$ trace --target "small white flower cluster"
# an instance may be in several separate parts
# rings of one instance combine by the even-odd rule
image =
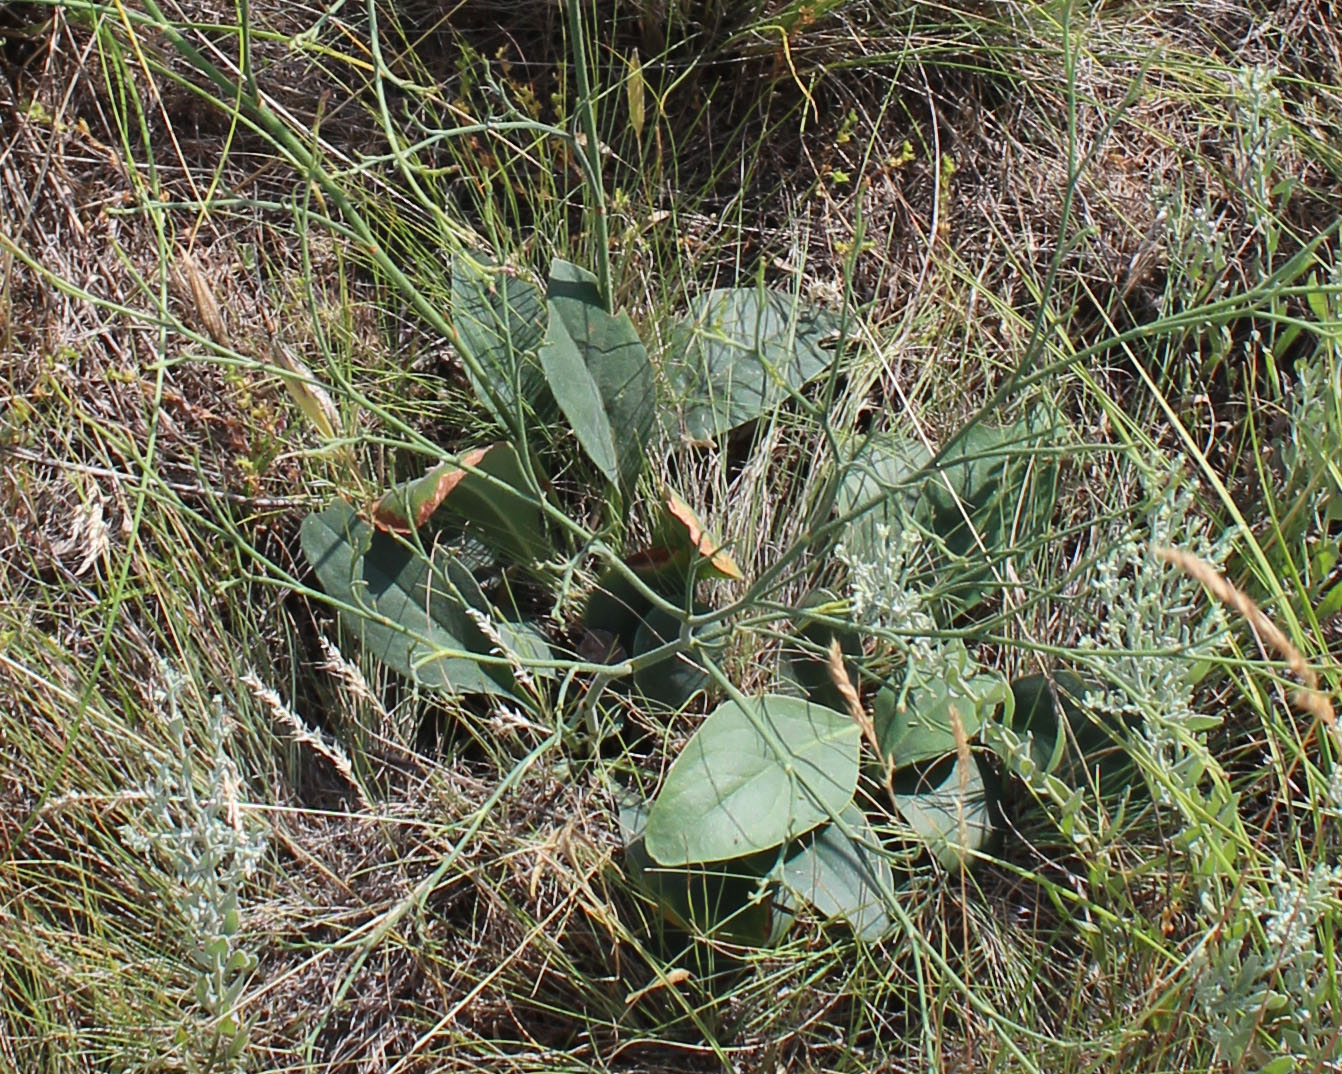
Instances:
[[[1140,723],[1156,768],[1170,777],[1170,782],[1192,791],[1208,764],[1202,734],[1219,721],[1194,709],[1196,663],[1221,651],[1226,639],[1224,615],[1219,604],[1204,602],[1199,584],[1153,556],[1153,547],[1177,547],[1219,567],[1230,548],[1225,539],[1212,543],[1195,508],[1192,487],[1175,470],[1168,470],[1157,488],[1146,487],[1153,501],[1143,533],[1130,533],[1114,544],[1093,570],[1093,585],[1096,601],[1095,631],[1078,645],[1093,654],[1088,663],[1111,684],[1109,689],[1087,694],[1086,705],[1130,725]],[[1151,787],[1159,802],[1170,804],[1169,783],[1156,778]]]
[[[205,739],[209,757],[200,787],[179,699],[186,682],[177,670],[163,662],[161,672],[164,685],[155,693],[171,736],[170,755],[144,790],[147,807],[137,823],[122,826],[121,836],[129,849],[164,860],[172,870],[175,908],[194,942],[192,958],[197,974],[194,1000],[216,1022],[215,1032],[236,1040],[241,1027],[230,1013],[240,997],[255,958],[237,943],[241,888],[255,872],[267,849],[265,831],[244,817],[237,798],[242,783],[236,766],[227,751],[228,726],[221,698],[215,698],[208,714]]]
[[[965,689],[966,682],[974,673],[974,663],[962,639],[945,639],[939,635],[940,629],[928,609],[928,596],[912,583],[923,548],[923,536],[913,524],[896,528],[880,522],[873,527],[874,547],[888,549],[888,554],[873,562],[859,557],[841,544],[835,548],[835,557],[848,568],[849,614],[854,625],[879,633],[904,659],[905,674],[904,691],[936,681],[944,683],[952,696],[969,696]]]
[[[1212,1039],[1226,1057],[1242,1057],[1260,1029],[1272,1039],[1274,1051],[1288,1051],[1305,1061],[1331,1054],[1334,1028],[1339,1013],[1328,1000],[1327,976],[1330,960],[1319,945],[1318,926],[1326,914],[1333,911],[1342,877],[1342,867],[1315,865],[1306,876],[1299,876],[1279,860],[1273,860],[1270,896],[1246,885],[1240,912],[1217,915],[1219,919],[1241,925],[1235,932],[1220,926],[1198,953],[1195,968],[1199,975],[1196,998]],[[1258,942],[1244,930],[1256,920],[1262,926],[1262,940]]]
[[[904,526],[894,533],[888,525],[879,522],[874,529],[874,546],[888,548],[888,555],[876,561],[869,561],[852,554],[842,543],[835,550],[836,558],[848,568],[851,617],[854,623],[871,628],[909,636],[911,640],[927,636],[935,630],[935,622],[926,610],[924,594],[911,586],[910,579],[922,545],[922,537],[914,526]]]

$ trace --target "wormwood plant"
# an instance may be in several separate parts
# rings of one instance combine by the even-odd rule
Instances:
[[[1253,1056],[1261,1069],[1272,1072],[1292,1070],[1297,1062],[1335,1053],[1338,1011],[1328,976],[1333,972],[1330,943],[1337,888],[1342,881],[1342,867],[1315,865],[1302,874],[1274,857],[1269,891],[1265,894],[1252,886],[1246,888],[1235,913],[1225,914],[1225,925],[1211,933],[1197,951],[1194,962],[1196,1004],[1206,1022],[1211,1039],[1225,1057]]]
[[[426,690],[494,696],[562,732],[580,755],[621,734],[618,699],[667,715],[718,698],[676,757],[651,802],[631,782],[620,809],[630,868],[670,920],[743,943],[780,937],[803,904],[875,940],[895,929],[893,860],[925,852],[946,867],[963,868],[997,837],[1003,766],[1054,799],[1071,801],[1095,734],[1067,728],[1079,709],[1060,700],[1077,688],[1035,675],[1015,683],[978,663],[966,639],[1002,597],[1013,560],[1029,551],[1052,515],[1058,473],[1049,408],[1039,405],[1005,427],[971,424],[938,455],[893,429],[832,435],[809,536],[750,581],[672,487],[650,488],[646,470],[673,441],[719,442],[790,405],[826,424],[826,395],[842,372],[843,353],[829,344],[839,321],[787,293],[757,288],[719,289],[700,295],[670,333],[669,358],[655,369],[628,316],[608,312],[595,276],[556,260],[544,291],[519,276],[463,254],[453,262],[453,320],[471,382],[503,438],[457,451],[368,505],[335,502],[304,523],[303,548],[347,625],[371,653]],[[776,665],[766,689],[746,695],[722,669],[722,649],[746,631],[775,638]],[[589,474],[607,508],[595,529],[577,517],[549,474]],[[779,607],[770,596],[805,556],[811,594],[800,608]],[[734,583],[741,596],[723,608],[704,603],[702,581]],[[825,575],[846,580],[842,594],[821,587]],[[637,532],[651,533],[651,544],[628,547]]]
[[[1207,535],[1188,482],[1175,468],[1147,475],[1149,510],[1143,529],[1113,541],[1091,575],[1097,607],[1094,632],[1081,639],[1081,652],[1097,654],[1084,660],[1104,686],[1086,694],[1087,706],[1122,726],[1139,727],[1149,761],[1147,772],[1155,799],[1166,806],[1201,787],[1211,764],[1205,740],[1206,733],[1221,724],[1218,717],[1195,710],[1195,686],[1208,667],[1206,661],[1223,651],[1227,638],[1223,609],[1216,603],[1203,607],[1199,585],[1156,559],[1153,549],[1178,548],[1220,568],[1232,547],[1228,535],[1214,541]]]
[[[129,848],[167,861],[176,884],[165,894],[188,941],[195,978],[193,996],[198,1016],[181,1024],[174,1042],[207,1069],[230,1069],[247,1047],[247,1025],[234,1013],[256,961],[255,955],[239,942],[241,890],[260,862],[268,845],[263,830],[245,819],[239,809],[240,777],[227,749],[227,717],[218,698],[209,708],[205,742],[209,763],[205,771],[198,772],[179,699],[185,684],[180,672],[165,662],[161,666],[162,686],[155,698],[166,716],[174,751],[159,767],[157,776],[144,788],[146,806],[139,820],[122,828],[122,837]]]
[[[1300,570],[1312,588],[1321,588],[1331,579],[1331,585],[1320,594],[1316,614],[1321,620],[1342,610],[1342,581],[1337,578],[1339,551],[1337,542],[1327,538],[1342,522],[1342,362],[1338,361],[1342,350],[1333,337],[1321,334],[1313,356],[1296,364],[1296,384],[1289,400],[1290,420],[1286,431],[1272,451],[1280,466],[1271,477],[1282,486],[1283,496],[1277,519],[1283,542],[1299,551]],[[1322,325],[1337,324],[1342,311],[1337,292],[1342,281],[1342,269],[1334,267],[1330,280],[1321,282],[1312,277],[1305,298],[1313,317]]]

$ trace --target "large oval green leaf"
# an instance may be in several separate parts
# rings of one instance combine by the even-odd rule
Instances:
[[[454,694],[515,694],[516,685],[510,668],[497,663],[483,664],[478,658],[494,651],[496,642],[485,636],[471,612],[491,618],[501,638],[522,659],[549,657],[549,647],[534,629],[522,623],[508,624],[489,605],[470,572],[444,550],[437,550],[432,561],[412,546],[366,524],[348,504],[338,501],[304,520],[301,533],[302,548],[328,594],[345,606],[340,609],[341,622],[383,663],[423,687]]]
[[[829,367],[836,355],[821,344],[838,330],[838,318],[827,312],[808,306],[791,293],[752,287],[712,290],[693,301],[689,315],[677,329],[667,366],[667,376],[678,397],[684,434],[694,441],[709,441],[746,422],[764,416]]]
[[[476,261],[459,254],[452,259],[452,317],[462,347],[468,350],[480,374],[489,379],[483,383],[470,362],[464,368],[478,397],[505,427],[510,427],[510,413],[502,413],[500,407],[512,411],[520,400],[543,421],[550,417],[554,404],[547,405],[545,380],[536,354],[544,333],[546,318],[543,293],[533,284],[495,267],[487,258]]]
[[[861,732],[849,715],[793,697],[766,695],[741,705],[731,700],[714,709],[673,764],[647,821],[646,844],[650,856],[662,865],[673,866],[725,860],[760,851],[798,837],[847,806],[855,793]]]
[[[943,782],[933,787],[920,788],[913,794],[894,794],[893,799],[896,807],[917,837],[944,867],[952,869],[968,864],[974,854],[988,846],[996,836],[1000,793],[1000,779],[975,756],[966,767],[958,757]]]

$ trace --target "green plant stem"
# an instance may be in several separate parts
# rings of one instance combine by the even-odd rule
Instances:
[[[587,145],[579,147],[587,162],[587,176],[592,199],[591,210],[595,232],[595,256],[597,264],[598,286],[607,312],[613,312],[608,227],[600,158],[600,146],[585,45],[585,40],[578,0],[566,0],[566,6],[580,99],[579,104]]]

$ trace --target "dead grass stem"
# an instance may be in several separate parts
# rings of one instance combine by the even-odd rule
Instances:
[[[1284,659],[1304,686],[1292,692],[1291,698],[1301,709],[1310,713],[1336,737],[1339,731],[1335,712],[1328,694],[1319,688],[1319,676],[1300,651],[1270,617],[1246,594],[1227,579],[1211,564],[1193,554],[1177,548],[1158,547],[1153,550],[1159,558],[1177,567],[1202,585],[1223,604],[1239,613],[1268,649]]]

